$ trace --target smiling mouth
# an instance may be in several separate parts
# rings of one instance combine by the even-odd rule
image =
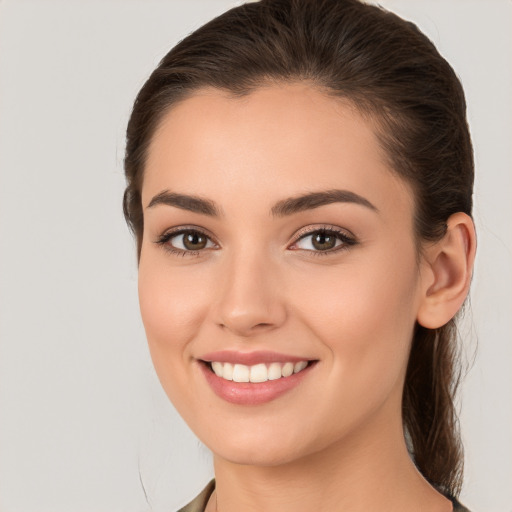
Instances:
[[[289,377],[302,371],[315,362],[304,360],[296,362],[273,362],[268,364],[262,363],[253,365],[233,364],[228,362],[210,361],[212,362],[204,361],[204,362],[216,376],[228,381],[243,383],[260,383],[282,379]]]

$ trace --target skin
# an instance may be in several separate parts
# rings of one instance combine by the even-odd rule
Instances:
[[[155,369],[166,393],[194,432],[213,451],[217,486],[208,510],[233,511],[334,511],[401,510],[451,511],[451,503],[432,488],[415,469],[406,450],[401,421],[401,397],[414,324],[443,325],[459,308],[467,292],[475,247],[471,219],[460,213],[450,219],[448,233],[443,242],[426,247],[419,258],[413,230],[414,197],[408,185],[390,170],[371,125],[347,102],[331,98],[309,85],[300,83],[262,87],[236,100],[220,90],[202,90],[170,109],[151,140],[142,191],[144,230],[139,270],[139,292],[141,312]],[[231,404],[213,394],[197,362],[207,352],[226,349],[247,352],[266,349],[318,362],[298,386],[273,401],[255,406]],[[343,188],[368,200],[374,208],[351,202],[337,202],[282,217],[273,217],[270,211],[278,201],[305,193]],[[149,206],[153,198],[166,190],[213,200],[223,214],[217,218],[164,204]],[[183,248],[181,235],[164,244],[155,243],[170,229],[184,225],[206,232],[209,244],[196,255],[170,253],[169,245]],[[340,242],[342,249],[328,253],[311,246],[312,236],[298,240],[303,228],[319,229],[327,224],[355,240],[353,245]]]

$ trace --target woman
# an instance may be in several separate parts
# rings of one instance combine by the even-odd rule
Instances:
[[[125,215],[138,240],[140,307],[153,362],[165,392],[192,429],[214,454],[215,480],[182,511],[260,511],[465,510],[457,501],[462,475],[462,453],[453,401],[458,376],[454,319],[468,293],[476,245],[472,218],[473,159],[462,88],[450,66],[415,26],[384,10],[352,0],[265,0],[231,9],[184,39],[162,60],[137,97],[127,131]]]

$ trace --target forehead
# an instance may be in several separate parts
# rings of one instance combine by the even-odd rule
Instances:
[[[211,197],[222,204],[243,207],[249,199],[256,201],[263,207],[283,197],[313,190],[342,188],[367,197],[372,203],[401,209],[410,213],[412,197],[409,187],[389,168],[386,156],[379,144],[372,124],[348,101],[332,97],[307,84],[283,84],[260,88],[242,97],[234,97],[225,92],[214,89],[203,89],[174,106],[166,113],[154,135],[149,147],[142,193],[144,207],[159,191],[168,190]]]

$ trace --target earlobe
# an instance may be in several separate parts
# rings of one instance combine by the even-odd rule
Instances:
[[[447,220],[447,231],[442,239],[426,249],[424,264],[425,268],[421,300],[417,318],[418,323],[427,328],[433,329],[441,327],[453,318],[464,302],[469,290],[472,274],[476,248],[476,235],[473,221],[470,216],[459,211]]]

